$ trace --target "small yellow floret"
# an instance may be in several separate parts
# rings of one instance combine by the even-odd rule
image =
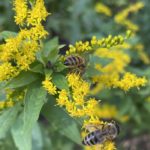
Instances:
[[[57,89],[55,85],[51,82],[51,77],[46,76],[45,80],[42,82],[43,87],[47,90],[49,94],[53,95],[57,94]]]

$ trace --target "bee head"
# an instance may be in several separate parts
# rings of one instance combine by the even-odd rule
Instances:
[[[120,132],[120,127],[117,122],[116,124],[116,121],[112,120],[111,122],[115,127],[117,131],[117,134],[121,133]]]

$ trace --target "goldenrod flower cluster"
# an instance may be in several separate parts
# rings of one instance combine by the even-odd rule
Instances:
[[[28,16],[27,21],[28,25],[32,25],[35,26],[33,25],[37,26],[36,25],[41,23],[41,21],[45,21],[47,16],[49,15],[49,14],[46,9],[44,5],[44,1],[42,0],[36,0],[36,3],[34,7],[28,11]]]
[[[124,72],[126,67],[130,61],[130,57],[126,54],[122,52],[124,51],[119,51],[114,49],[110,50],[105,48],[99,48],[101,49],[97,49],[97,52],[96,50],[95,55],[103,58],[109,58],[113,61],[105,66],[99,65],[101,64],[96,64],[95,67],[98,70],[104,73],[100,75],[98,75],[93,77],[93,82],[98,84],[91,90],[91,94],[94,94],[98,92],[104,88],[107,88],[114,87],[114,86],[119,79],[119,74]]]
[[[143,8],[144,6],[143,2],[138,2],[134,4],[133,4],[127,8],[120,12],[115,16],[115,19],[116,23],[120,24],[124,26],[128,29],[132,30],[133,31],[138,31],[139,27],[128,19],[128,15],[131,13],[135,13],[139,10]]]
[[[1,61],[0,68],[0,81],[8,80],[18,75],[22,70],[26,70],[30,69],[30,65],[35,59],[35,55],[37,51],[39,51],[40,47],[39,40],[43,38],[48,34],[45,30],[41,23],[41,21],[45,20],[48,14],[44,6],[43,0],[37,0],[34,6],[33,4],[31,9],[30,10],[27,6],[29,5],[26,0],[14,0],[14,9],[16,14],[15,17],[15,23],[21,26],[20,31],[16,36],[12,37],[9,38],[5,40],[5,44],[0,45],[0,63]],[[41,8],[43,8],[42,11],[41,10]],[[35,10],[37,11],[32,11]]]
[[[49,94],[53,95],[57,94],[57,89],[55,85],[53,84],[51,80],[52,78],[48,76],[47,75],[45,79],[42,83],[43,87],[47,90]]]
[[[28,4],[28,0],[13,0],[14,9],[16,13],[15,20],[16,24],[23,26],[24,25],[30,25],[35,26],[42,23],[40,22],[44,20],[45,20],[49,13],[47,11],[44,5],[44,1],[42,0],[36,0],[35,3],[36,4],[30,3],[31,7],[30,5],[31,8],[28,7],[29,3]]]
[[[117,50],[113,49],[99,48],[101,49],[97,49],[97,50],[95,53],[96,56],[107,58],[111,58],[112,60],[113,61],[105,66],[101,66],[100,64],[96,64],[95,67],[95,68],[103,73],[103,74],[96,76],[93,77],[93,82],[98,84],[96,84],[96,85],[91,92],[91,94],[94,94],[105,88],[120,88],[125,91],[128,91],[130,88],[143,86],[145,85],[147,81],[145,78],[146,77],[140,78],[133,74],[128,72],[126,74],[125,69],[125,67],[129,64],[130,60],[130,58],[127,54],[122,51]],[[123,73],[124,74],[122,79],[120,79],[120,77]]]
[[[66,55],[74,54],[77,53],[81,53],[95,50],[97,48],[111,48],[111,47],[123,44],[125,39],[127,39],[131,34],[132,33],[128,30],[125,37],[121,35],[116,36],[112,37],[110,34],[108,37],[100,39],[97,39],[96,36],[93,36],[90,42],[89,41],[81,42],[83,41],[76,42],[74,46],[73,45],[69,45],[69,50],[66,51]]]
[[[135,87],[139,88],[141,86],[145,86],[145,85],[147,81],[145,77],[141,77],[141,78],[136,76],[136,75],[129,72],[126,72],[121,80],[116,83],[116,87],[118,87],[124,90],[125,91],[127,91],[131,88]]]
[[[26,18],[28,14],[27,11],[28,11],[27,4],[27,0],[14,0],[14,2],[13,2],[15,13],[16,11],[15,21],[17,25],[23,25]]]
[[[70,92],[64,89],[63,89],[57,93],[59,93],[59,95],[57,99],[57,104],[62,107],[63,106],[64,106],[70,115],[76,117],[90,116],[94,113],[94,109],[98,103],[99,102],[94,99],[95,98],[91,98],[87,99],[86,97],[89,92],[89,85],[86,81],[82,80],[80,76],[72,73],[73,74],[68,74],[67,77],[68,84],[70,88]]]
[[[95,8],[96,12],[101,13],[107,16],[112,16],[112,12],[110,8],[102,3],[97,3],[95,6]]]

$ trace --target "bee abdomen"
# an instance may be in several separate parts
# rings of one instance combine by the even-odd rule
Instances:
[[[81,59],[79,56],[69,56],[69,58],[68,56],[64,62],[64,65],[69,66],[78,66],[83,63],[82,57]]]
[[[98,144],[98,140],[96,135],[95,137],[95,132],[92,132],[90,133],[86,136],[82,142],[83,145],[87,145],[90,146]]]

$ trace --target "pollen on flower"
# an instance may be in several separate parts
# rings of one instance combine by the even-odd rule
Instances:
[[[45,80],[42,82],[43,87],[47,90],[49,94],[53,95],[57,94],[57,90],[56,86],[52,83],[51,78],[51,77],[46,76]]]

